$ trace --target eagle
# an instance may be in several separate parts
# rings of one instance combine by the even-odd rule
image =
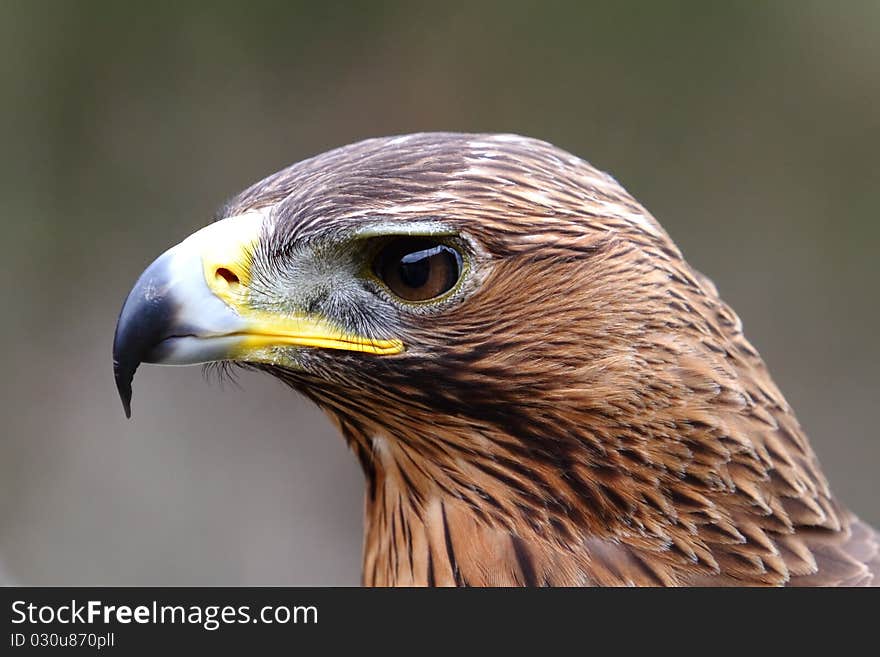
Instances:
[[[112,349],[116,384],[129,418],[133,376],[140,363],[181,365],[211,363],[266,372],[308,397],[328,414],[361,464],[366,483],[362,583],[371,586],[614,586],[880,585],[880,534],[836,501],[802,427],[730,308],[710,280],[691,267],[657,220],[609,175],[547,142],[508,134],[422,133],[361,141],[304,160],[261,180],[228,201],[212,222],[157,258],[139,278],[121,308]]]

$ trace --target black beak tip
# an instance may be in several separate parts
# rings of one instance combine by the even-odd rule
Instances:
[[[117,388],[123,407],[126,418],[130,420],[131,416],[132,382],[137,365],[133,367],[129,366],[122,367],[118,359],[114,359],[114,374]]]
[[[138,279],[124,303],[118,319],[113,344],[113,364],[115,383],[127,418],[131,417],[132,384],[136,371],[142,362],[154,362],[155,348],[175,330],[176,305],[169,297],[168,287],[167,252],[151,264]]]

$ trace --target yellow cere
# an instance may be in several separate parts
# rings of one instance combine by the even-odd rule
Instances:
[[[253,250],[259,239],[262,221],[262,216],[257,213],[250,213],[220,221],[208,227],[201,249],[201,255],[205,280],[210,290],[229,305],[235,307],[241,303],[242,292],[250,282],[250,272]]]

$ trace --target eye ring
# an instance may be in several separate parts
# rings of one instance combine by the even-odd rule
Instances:
[[[442,241],[428,237],[406,237],[400,236],[387,241],[378,251],[373,259],[372,268],[373,273],[395,297],[410,303],[428,302],[442,297],[455,288],[462,276],[464,269],[464,262],[461,254],[456,248]]]

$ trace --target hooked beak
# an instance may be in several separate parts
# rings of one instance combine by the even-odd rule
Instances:
[[[381,355],[400,353],[404,347],[400,340],[378,340],[349,334],[322,318],[299,313],[280,314],[252,308],[249,302],[249,285],[254,250],[260,238],[266,212],[252,211],[214,223],[195,233],[157,258],[140,276],[123,305],[116,328],[113,347],[114,376],[127,418],[131,416],[132,380],[141,362],[171,365],[185,365],[224,360],[279,363],[278,348],[287,346],[318,347],[364,352]]]

